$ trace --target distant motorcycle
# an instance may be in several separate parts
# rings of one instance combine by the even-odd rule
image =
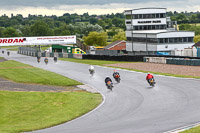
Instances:
[[[41,60],[40,57],[37,57],[37,61],[39,64]]]
[[[2,51],[2,54],[4,54],[4,51]]]
[[[57,57],[54,57],[54,61],[56,64],[57,60]]]
[[[106,84],[107,88],[112,91],[113,87],[114,87],[112,82],[110,81],[109,80]]]
[[[8,57],[10,54],[9,50],[7,53]]]
[[[149,79],[149,82],[150,86],[154,87],[156,82],[155,82],[153,78]]]
[[[94,69],[89,69],[89,71],[91,75],[92,76],[93,76],[95,72]]]
[[[48,63],[48,58],[45,58],[44,61],[47,66]]]
[[[121,78],[120,80],[120,75],[115,75],[114,78],[117,83],[121,83],[120,82]]]

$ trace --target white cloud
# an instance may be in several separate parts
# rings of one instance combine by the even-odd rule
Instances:
[[[21,15],[26,16],[29,14],[34,14],[51,15],[55,15],[60,16],[64,14],[65,13],[75,13],[82,14],[87,12],[90,14],[98,14],[96,15],[102,14],[121,13],[125,10],[128,10],[138,8],[154,7],[167,8],[167,11],[179,11],[177,12],[185,11],[189,11],[187,12],[194,11],[198,11],[200,8],[200,1],[198,0],[190,0],[188,1],[175,1],[171,2],[167,1],[161,2],[154,2],[138,3],[134,4],[120,3],[116,3],[101,5],[67,5],[57,6],[49,8],[43,7],[21,7],[17,9],[10,9],[8,10],[4,9],[0,9],[0,15],[6,14],[9,15],[12,13],[15,15],[18,14],[23,14]]]

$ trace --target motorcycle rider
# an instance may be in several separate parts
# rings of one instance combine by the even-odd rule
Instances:
[[[37,57],[38,64],[40,62],[40,58],[42,57],[38,56]]]
[[[90,71],[94,71],[94,66],[92,65],[89,66],[89,71],[92,72]]]
[[[150,84],[150,79],[154,79],[152,80],[155,82],[154,76],[152,74],[148,73],[146,77],[147,82]]]
[[[45,57],[44,61],[47,65],[48,61],[48,59],[49,58]]]
[[[54,62],[57,62],[57,57],[55,55],[53,59],[54,59]]]
[[[110,77],[106,76],[105,81],[106,86],[108,85],[106,84],[110,81],[112,84],[112,81]]]
[[[117,71],[115,70],[114,69],[113,78],[119,78],[120,77],[119,72],[115,72]]]

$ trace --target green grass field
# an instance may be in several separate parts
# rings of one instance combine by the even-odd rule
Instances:
[[[60,75],[55,73],[51,72],[38,68],[32,67],[32,66],[21,63],[15,61],[9,60],[10,61],[0,62],[0,76],[13,81],[23,83],[29,83],[47,85],[65,86],[69,86],[80,85],[81,83],[76,81]]]
[[[74,119],[86,113],[96,107],[101,103],[102,99],[100,94],[94,94],[86,92],[62,92],[58,93],[48,92],[16,92],[0,91],[0,133],[16,133],[35,130],[45,128],[66,122],[67,121]]]
[[[101,103],[102,99],[101,95],[97,93],[95,94],[84,91],[68,92],[24,92],[4,91],[0,91],[0,133],[16,133],[35,130],[49,127],[63,123],[69,121],[78,117],[90,111],[96,107]],[[4,77],[4,78],[18,82],[29,83],[50,85],[65,86],[72,86],[77,85],[81,83],[57,74],[47,71],[14,61],[6,61],[4,62],[0,62],[0,77]]]

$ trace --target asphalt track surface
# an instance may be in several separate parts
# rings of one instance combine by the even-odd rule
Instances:
[[[100,92],[101,92],[105,99],[101,106],[89,113],[79,118],[63,124],[42,130],[34,131],[34,133],[160,133],[199,122],[200,120],[200,80],[176,78],[156,75],[155,78],[157,83],[154,88],[149,87],[145,80],[146,74],[142,73],[134,72],[123,70],[119,70],[121,77],[121,83],[117,84],[114,80],[114,87],[112,92],[107,90],[104,81],[106,76],[112,77],[113,69],[104,67],[95,66],[96,73],[95,73],[94,77],[90,77],[87,64],[82,64],[60,61],[54,63],[52,57],[49,61],[49,65],[45,65],[42,57],[42,61],[39,65],[36,61],[36,57],[31,57],[15,54],[12,52],[10,56],[0,53],[0,56],[4,56],[8,59],[14,60],[48,70],[74,79],[96,88]]]

